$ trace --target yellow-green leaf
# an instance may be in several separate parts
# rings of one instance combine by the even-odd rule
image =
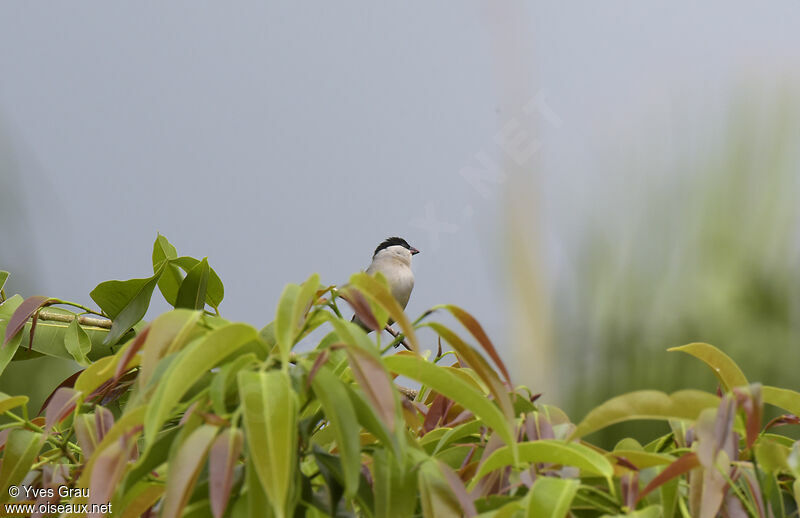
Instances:
[[[137,380],[140,388],[144,389],[151,378],[160,359],[170,353],[178,351],[194,337],[199,331],[197,324],[202,312],[183,309],[177,309],[158,316],[149,326],[148,335],[141,349],[141,368]]]
[[[795,415],[800,415],[800,393],[792,390],[763,385],[761,389],[763,402],[785,409]]]
[[[592,449],[577,443],[570,443],[554,439],[535,440],[518,444],[519,460],[526,463],[551,463],[577,467],[588,474],[601,476],[609,480],[613,475],[613,467],[606,457]],[[480,466],[473,479],[472,487],[485,475],[497,469],[515,465],[511,451],[506,445],[492,452]]]
[[[293,515],[293,511],[289,508],[289,493],[294,483],[298,443],[297,436],[298,402],[287,373],[280,371],[259,372],[241,371],[238,375],[239,392],[244,411],[244,419],[249,457],[253,462],[259,480],[269,500],[275,515],[280,518]]]
[[[579,487],[579,481],[571,479],[562,479],[551,477],[538,477],[529,491],[527,505],[526,516],[530,518],[564,518],[569,511],[573,499]]]
[[[24,429],[13,429],[8,436],[3,452],[2,465],[0,469],[0,504],[9,500],[9,486],[18,485],[30,470],[42,444],[42,434]]]
[[[158,386],[147,408],[147,415],[145,421],[145,438],[148,444],[152,443],[165,420],[175,411],[175,407],[189,388],[211,369],[224,359],[246,344],[258,338],[257,331],[247,324],[234,323],[214,330],[201,339],[194,342],[184,349],[170,366]]]
[[[514,420],[514,412],[508,390],[495,371],[488,363],[478,352],[465,342],[455,333],[444,325],[434,322],[425,325],[435,330],[437,334],[443,338],[455,349],[459,356],[486,384],[489,390],[494,396],[504,414],[509,421]]]
[[[450,372],[445,368],[435,365],[416,355],[405,355],[397,354],[384,359],[384,363],[390,371],[416,380],[420,382],[459,404],[480,418],[511,447],[513,459],[517,458],[516,442],[512,426],[497,406],[482,393],[469,384]]]
[[[667,465],[673,462],[675,458],[669,455],[649,452],[642,450],[615,449],[614,451],[608,454],[608,458],[613,461],[612,457],[618,457],[623,458],[628,461],[639,469],[643,469],[655,466],[663,465]]]
[[[333,427],[335,437],[344,475],[345,493],[349,498],[353,498],[358,490],[361,470],[360,444],[359,440],[360,428],[355,410],[346,389],[341,381],[329,368],[323,367],[317,373],[312,382],[313,389],[322,406],[326,417]]]
[[[88,366],[90,362],[86,356],[91,350],[92,344],[87,332],[79,325],[77,317],[68,326],[65,334],[64,343],[66,350],[70,353],[77,363],[83,366]]]
[[[680,351],[691,355],[699,359],[708,365],[712,370],[722,385],[726,392],[731,390],[735,387],[741,386],[745,386],[749,384],[744,374],[733,360],[719,349],[707,343],[691,343],[683,346],[670,348],[668,351]]]
[[[157,482],[142,481],[137,483],[127,491],[121,500],[119,507],[112,505],[112,509],[118,508],[123,510],[120,518],[139,518],[149,509],[154,505],[164,492],[165,488],[164,484]]]
[[[570,438],[578,438],[613,424],[629,420],[648,419],[682,419],[695,420],[701,411],[707,408],[716,408],[719,404],[719,398],[715,395],[706,392],[695,390],[681,390],[669,395],[663,392],[650,390],[642,390],[629,393],[613,398],[592,409],[573,432]]]
[[[4,393],[0,392],[0,415],[7,411],[27,403],[29,399],[28,396],[10,396]]]

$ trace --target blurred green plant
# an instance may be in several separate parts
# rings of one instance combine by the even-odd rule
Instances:
[[[647,161],[630,166],[626,180],[608,193],[621,212],[618,226],[608,212],[579,218],[583,226],[574,253],[578,263],[554,285],[553,338],[560,352],[559,379],[564,396],[559,401],[572,412],[581,414],[614,394],[648,387],[669,391],[688,386],[703,387],[711,380],[698,366],[686,365],[678,358],[658,353],[673,344],[697,341],[724,344],[726,353],[739,359],[756,377],[799,390],[796,365],[800,365],[800,257],[797,238],[800,150],[796,144],[800,135],[800,113],[793,93],[772,92],[767,102],[756,104],[757,95],[735,103],[714,144],[705,143],[680,159],[672,141],[665,167],[651,141],[640,145],[626,141],[627,156],[639,154]],[[664,429],[660,426],[608,430],[598,443],[611,447],[616,434],[638,433],[651,437]]]
[[[720,380],[720,395],[692,389],[671,393],[643,390],[617,396],[592,409],[576,426],[559,408],[539,403],[527,387],[514,386],[490,339],[472,315],[454,305],[437,306],[411,322],[394,300],[382,279],[356,273],[344,287],[322,286],[316,274],[301,284],[289,284],[279,299],[275,320],[262,329],[225,320],[218,312],[223,287],[205,259],[180,258],[163,235],[155,242],[152,278],[102,282],[91,294],[100,311],[49,297],[1,297],[0,324],[2,368],[35,354],[74,359],[86,367],[60,384],[35,418],[29,412],[27,395],[0,395],[0,412],[11,420],[1,426],[0,503],[10,503],[10,487],[27,487],[13,503],[43,507],[45,517],[110,503],[113,514],[129,517],[159,513],[161,517],[407,516],[564,517],[636,516],[640,517],[795,516],[800,498],[800,444],[778,432],[800,422],[800,393],[750,382],[731,358],[710,345],[697,343],[675,348],[706,363]],[[667,422],[670,432],[646,444],[621,436],[613,449],[603,450],[584,438],[616,423],[647,419]],[[338,303],[345,299],[370,328],[381,331],[391,317],[402,331],[388,345],[342,316]],[[452,348],[431,358],[421,354],[416,330],[427,326]],[[156,286],[175,308],[149,323],[141,321]],[[453,315],[476,346],[448,327],[427,319],[436,310]],[[298,353],[294,346],[318,327],[329,330],[311,351]],[[765,403],[789,412],[764,424]],[[396,386],[396,376],[417,380],[417,391]],[[403,338],[411,350],[393,352]],[[63,304],[79,311],[54,309]]]

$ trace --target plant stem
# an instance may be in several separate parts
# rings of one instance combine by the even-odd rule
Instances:
[[[105,315],[101,312],[96,311],[92,309],[78,303],[67,301],[60,299],[53,299],[57,301],[56,304],[68,305],[84,310],[84,312],[101,316],[105,317]]]
[[[106,329],[110,329],[112,325],[112,321],[105,318],[100,318],[89,316],[83,314],[74,316],[60,313],[43,308],[39,312],[39,319],[44,320],[69,323],[76,319],[80,325],[96,327]]]

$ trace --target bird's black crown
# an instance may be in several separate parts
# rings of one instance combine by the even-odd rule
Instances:
[[[380,244],[375,250],[373,257],[380,251],[387,248],[391,246],[398,245],[410,250],[412,247],[403,239],[399,237],[389,237]]]

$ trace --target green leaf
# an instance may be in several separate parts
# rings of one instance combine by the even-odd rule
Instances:
[[[375,408],[367,402],[366,397],[352,385],[345,385],[359,423],[364,429],[370,433],[380,441],[384,447],[388,447],[395,455],[399,456],[401,452],[398,439],[403,439],[405,435],[391,435],[386,425],[379,416]]]
[[[770,386],[761,386],[763,403],[767,403],[784,409],[795,415],[800,415],[800,393],[792,390],[779,388]]]
[[[373,471],[375,499],[375,518],[389,518],[413,516],[417,501],[417,483],[415,470],[401,463],[386,450],[378,449],[373,452]]]
[[[204,464],[209,449],[218,431],[218,427],[207,425],[202,425],[193,432],[177,449],[175,456],[169,464],[169,471],[166,482],[166,487],[161,516],[168,518],[178,518],[188,502],[197,479]]]
[[[528,493],[526,515],[530,518],[546,517],[551,518],[564,518],[569,511],[572,501],[579,487],[579,481],[549,477],[538,477]]]
[[[695,420],[703,409],[710,408],[716,408],[719,404],[719,398],[710,393],[694,390],[681,390],[669,395],[663,392],[650,390],[642,390],[629,393],[613,398],[592,409],[573,432],[570,438],[578,438],[616,423],[630,420],[647,419],[682,419]]]
[[[203,258],[198,264],[188,271],[186,276],[181,283],[177,296],[175,304],[175,308],[181,308],[199,310],[203,310],[205,306],[210,269],[208,263],[207,258]]]
[[[363,391],[374,410],[391,433],[395,431],[398,412],[398,404],[396,390],[377,353],[372,349],[366,349],[348,344],[346,352],[348,357],[351,371],[354,377]]]
[[[122,509],[121,518],[139,518],[159,500],[163,494],[165,487],[163,483],[157,482],[141,481],[125,492],[120,502],[112,504],[112,509]]]
[[[76,317],[69,325],[65,334],[65,339],[64,344],[67,350],[72,356],[76,362],[83,366],[88,366],[90,362],[87,356],[92,346],[91,341],[87,333],[79,324]]]
[[[24,300],[20,295],[16,295],[4,301],[0,306],[0,336],[5,336],[6,329],[11,317]],[[4,372],[5,368],[12,359],[17,351],[22,339],[22,334],[18,334],[2,347],[0,347],[0,376]]]
[[[0,290],[4,289],[5,284],[9,276],[9,272],[8,271],[0,270]]]
[[[660,518],[663,516],[671,516],[662,512],[662,505],[652,505],[642,509],[625,514],[605,515],[602,518]]]
[[[531,464],[538,463],[551,463],[577,467],[585,473],[603,477],[609,481],[613,476],[613,466],[603,455],[588,447],[577,443],[570,443],[554,439],[543,439],[518,444],[519,456],[520,461]],[[473,479],[472,486],[476,485],[479,480],[492,471],[514,465],[514,459],[508,446],[503,446],[494,451],[483,461]]]
[[[154,443],[143,452],[135,463],[128,471],[125,481],[126,488],[139,483],[139,481],[168,461],[168,458],[175,440],[185,428],[182,427],[174,427],[160,432]]]
[[[257,338],[257,330],[246,324],[234,323],[217,329],[186,347],[172,363],[163,377],[147,407],[144,430],[146,442],[151,445],[165,420],[176,411],[175,407],[187,391],[204,375],[221,361],[249,342]]]
[[[214,412],[221,416],[228,412],[226,405],[226,399],[231,386],[235,386],[237,373],[244,368],[258,361],[256,355],[252,353],[247,353],[240,356],[222,366],[212,380],[209,390],[209,394]]]
[[[482,393],[447,369],[433,364],[416,355],[406,354],[396,354],[383,359],[385,365],[390,371],[409,378],[414,379],[456,402],[480,418],[504,440],[511,447],[513,459],[517,459],[517,443],[511,425],[497,406]]]
[[[434,456],[440,451],[454,442],[465,437],[472,435],[480,435],[480,431],[484,424],[476,419],[468,422],[464,423],[446,431],[438,441],[436,446],[432,454]]]
[[[509,421],[514,419],[514,410],[509,396],[509,392],[494,370],[480,354],[446,326],[440,324],[435,322],[432,322],[426,325],[434,330],[437,334],[443,338],[456,350],[458,357],[462,360],[484,381],[505,415]]]
[[[749,384],[744,374],[732,359],[716,347],[706,343],[691,343],[683,346],[670,348],[667,351],[680,351],[691,355],[699,359],[708,365],[723,386],[724,391],[729,391],[738,386],[745,386]]]
[[[273,518],[275,515],[262,485],[260,482],[254,459],[248,455],[245,455],[245,486],[246,488],[245,497],[239,500],[245,502],[246,506],[235,506],[232,513],[233,518]]]
[[[170,244],[166,237],[158,234],[156,241],[154,243],[152,256],[153,272],[158,272],[160,268],[164,267],[164,272],[158,282],[158,287],[165,299],[170,305],[174,306],[180,285],[183,278],[183,274],[177,266],[168,262],[177,258],[177,252],[174,246]]]
[[[5,445],[0,472],[0,503],[8,502],[9,498],[9,486],[18,485],[30,470],[42,444],[42,434],[18,428],[11,431]]]
[[[301,329],[304,320],[304,316],[312,303],[316,292],[319,286],[319,276],[315,273],[301,286],[294,284],[288,284],[285,288],[278,303],[274,325],[275,336],[281,355],[282,364],[284,365],[288,362],[289,354]]]
[[[39,355],[33,355],[27,349],[49,356],[70,360],[74,359],[65,346],[66,335],[70,322],[65,322],[42,319],[44,313],[40,313],[40,317],[37,323],[33,344],[30,343],[30,321],[26,321],[22,332],[16,334],[9,344],[0,348],[0,374],[11,360],[28,359]],[[91,348],[87,356],[89,360],[95,360],[114,353],[110,347],[101,344],[109,331],[103,328],[82,325],[81,327],[87,334],[91,343]],[[4,336],[7,325],[11,316],[23,301],[22,297],[15,295],[0,305],[0,336]],[[48,314],[56,315],[74,318],[74,314],[69,311],[51,306],[44,310]],[[18,348],[22,348],[19,355],[14,356]]]
[[[27,403],[29,399],[28,396],[10,396],[4,393],[0,392],[0,414]]]
[[[113,425],[104,435],[101,441],[97,445],[93,454],[87,461],[78,481],[75,487],[88,487],[94,467],[100,453],[120,440],[123,436],[131,438],[137,436],[142,424],[146,409],[145,405],[130,409],[127,409]]]
[[[269,499],[272,508],[277,518],[284,518],[293,514],[289,506],[289,494],[293,485],[297,460],[298,436],[298,403],[288,374],[281,371],[258,372],[242,371],[238,373],[239,390],[244,412],[244,419],[249,458],[253,461],[260,483]]]
[[[141,368],[138,378],[139,387],[144,389],[150,381],[160,360],[166,355],[180,350],[193,338],[200,334],[201,328],[197,324],[201,315],[200,311],[192,311],[181,309],[165,313],[157,317],[149,326],[147,338],[141,349]]]
[[[108,345],[116,343],[123,335],[144,317],[148,309],[153,291],[163,271],[163,266],[154,276],[143,279],[133,279],[125,281],[112,280],[101,283],[90,293],[91,297],[112,320],[112,327],[103,343]]]
[[[113,414],[104,407],[97,405],[95,408],[95,413],[79,413],[74,417],[73,427],[80,450],[85,459],[90,457],[103,437],[114,424]]]
[[[754,452],[760,468],[768,473],[772,474],[781,471],[791,472],[788,460],[791,449],[765,437],[761,437],[754,445]]]
[[[317,372],[313,380],[312,385],[315,395],[320,402],[326,416],[333,428],[344,474],[345,495],[349,498],[354,498],[358,489],[361,469],[360,432],[356,413],[344,384],[339,379],[329,368],[324,367]]]
[[[424,461],[418,471],[418,485],[423,516],[427,518],[433,518],[447,516],[464,516],[458,499],[449,486],[437,463],[433,461]]]
[[[221,280],[213,268],[210,268],[207,289],[206,301],[212,308],[218,308],[224,297],[224,287]],[[187,273],[199,264],[200,260],[188,256],[184,256],[170,261],[170,264],[178,266]]]
[[[674,461],[674,458],[669,455],[656,453],[647,452],[642,450],[636,450],[616,449],[608,455],[610,456],[623,458],[641,470],[651,467],[663,465],[667,465]]]

